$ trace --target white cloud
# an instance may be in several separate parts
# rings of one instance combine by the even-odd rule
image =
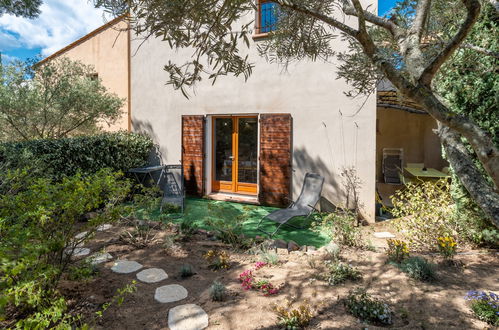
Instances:
[[[2,64],[9,64],[9,63],[20,59],[16,58],[18,57],[10,56],[5,54],[1,54],[1,58]]]
[[[93,4],[85,0],[45,0],[41,6],[41,13],[38,18],[31,20],[11,15],[4,15],[0,16],[0,28],[20,36],[16,39],[23,47],[28,49],[41,48],[43,56],[47,56],[53,53],[102,25],[107,21],[103,16],[103,10],[94,8]],[[3,39],[3,33],[0,35]]]

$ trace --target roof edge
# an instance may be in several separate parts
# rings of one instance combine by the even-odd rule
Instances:
[[[35,64],[37,66],[57,57],[75,47],[89,39],[94,36],[119,22],[127,17],[128,14],[124,14],[119,16],[108,22],[99,27],[73,42],[64,47],[43,59]]]

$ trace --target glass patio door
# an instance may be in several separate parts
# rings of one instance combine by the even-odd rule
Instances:
[[[213,118],[213,156],[212,191],[240,193],[253,195],[257,193],[257,184],[258,122],[257,117],[245,116],[222,116]]]

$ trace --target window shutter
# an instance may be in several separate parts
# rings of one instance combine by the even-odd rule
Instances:
[[[291,191],[292,149],[292,118],[290,114],[261,114],[260,119],[260,178],[259,197],[260,203],[264,204],[280,206],[288,205]]]
[[[190,115],[186,116],[182,116],[182,160],[185,184],[186,194],[201,196],[204,194],[204,160],[205,138],[205,117],[202,115]]]

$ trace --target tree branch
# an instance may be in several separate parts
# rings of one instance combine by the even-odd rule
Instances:
[[[391,21],[376,15],[364,9],[363,14],[366,21],[378,26],[384,28],[390,32],[394,37],[398,37],[402,32],[404,30],[395,23]],[[358,16],[356,9],[352,6],[345,3],[343,8],[343,12],[347,15],[354,16]]]
[[[481,7],[479,0],[462,0],[467,10],[467,16],[456,35],[454,37],[447,45],[426,67],[423,71],[419,79],[422,84],[429,86],[433,78],[440,68],[445,62],[454,52],[458,48],[469,33],[479,16]]]
[[[491,57],[499,58],[499,52],[492,51],[488,49],[474,45],[468,43],[464,43],[460,45],[460,48],[471,49],[488,56],[493,56]]]
[[[467,190],[478,205],[491,220],[495,226],[499,228],[499,194],[493,190],[472,161],[472,157],[461,141],[461,137],[454,131],[443,125],[439,122],[439,127],[437,133],[441,140],[446,153],[447,158],[456,174]]]
[[[343,23],[333,18],[316,11],[315,10],[298,5],[295,3],[290,3],[289,1],[277,0],[272,0],[270,1],[280,5],[280,6],[288,8],[300,13],[316,18],[321,21],[334,27],[355,38],[358,32],[358,31]]]
[[[418,3],[416,11],[416,16],[413,23],[412,27],[410,29],[409,33],[417,36],[418,42],[420,42],[423,33],[424,27],[428,14],[431,4],[431,0],[420,0]]]

